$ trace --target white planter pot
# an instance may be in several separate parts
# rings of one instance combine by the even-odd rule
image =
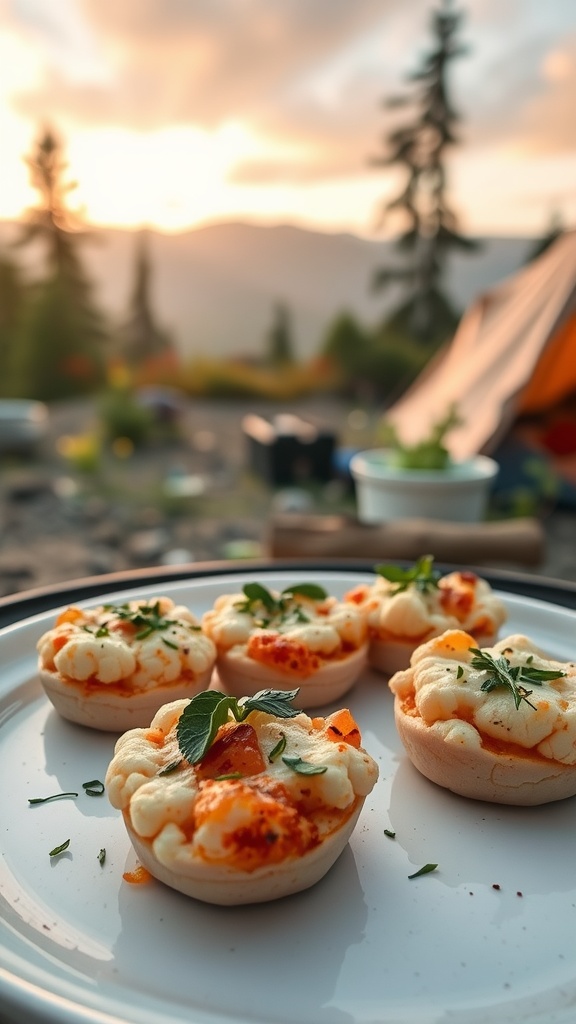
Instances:
[[[388,449],[374,449],[357,453],[351,460],[350,467],[356,490],[358,517],[364,523],[377,523],[395,519],[419,517],[458,522],[479,522],[484,518],[491,484],[498,471],[498,464],[488,457],[480,456],[454,463],[446,470],[406,470],[393,466]]]

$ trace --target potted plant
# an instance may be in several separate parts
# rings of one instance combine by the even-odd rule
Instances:
[[[428,437],[413,445],[403,444],[391,424],[384,424],[384,446],[357,453],[351,460],[350,468],[355,484],[359,519],[367,524],[408,517],[420,517],[459,522],[478,522],[484,518],[490,487],[498,471],[497,462],[485,456],[477,456],[463,460],[454,459],[445,443],[446,435],[461,422],[455,407],[451,406],[446,415],[434,425]]]

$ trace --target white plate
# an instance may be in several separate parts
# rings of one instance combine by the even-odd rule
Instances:
[[[35,677],[35,640],[54,620],[51,611],[0,632],[0,845],[3,855],[0,867],[0,1010],[5,1020],[78,1024],[232,1024],[504,1024],[573,1022],[576,1016],[576,877],[574,847],[575,800],[532,809],[510,808],[466,801],[438,788],[420,776],[405,758],[393,727],[391,696],[382,677],[367,676],[347,701],[361,725],[364,745],[380,762],[381,776],[347,850],[324,880],[308,892],[274,903],[245,908],[220,908],[199,904],[157,883],[132,886],[121,879],[136,863],[118,813],[102,798],[83,795],[81,782],[104,777],[115,738],[63,722],[49,705]],[[574,611],[504,594],[510,612],[506,632],[524,631],[561,660],[574,657]],[[216,577],[114,594],[110,599],[166,593],[201,614],[220,593],[234,592],[259,573]],[[338,595],[367,575],[325,571],[315,578]],[[27,800],[61,790],[81,791],[79,798],[30,807]],[[266,573],[268,586],[284,586],[305,574]],[[439,864],[436,872],[409,881],[408,874],[430,861]],[[70,850],[52,861],[48,851],[70,837]],[[104,867],[97,860],[101,848],[107,849]]]

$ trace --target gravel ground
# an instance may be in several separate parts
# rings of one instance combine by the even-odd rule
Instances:
[[[247,441],[242,429],[242,418],[249,412],[271,417],[277,410],[266,403],[232,401],[210,402],[188,401],[181,416],[177,438],[159,441],[126,459],[107,454],[99,471],[82,474],[61,454],[61,437],[83,435],[98,428],[94,406],[87,402],[70,402],[50,408],[50,430],[37,457],[26,461],[5,457],[0,461],[0,596],[64,581],[126,569],[243,557],[266,557],[266,528],[273,510],[287,505],[301,511],[327,512],[332,510],[354,512],[353,497],[339,481],[305,490],[276,491],[249,471]],[[542,518],[546,546],[541,563],[528,571],[576,583],[576,512],[552,507]],[[371,443],[375,424],[337,400],[315,398],[290,405],[290,411],[334,431],[340,444],[358,447]]]

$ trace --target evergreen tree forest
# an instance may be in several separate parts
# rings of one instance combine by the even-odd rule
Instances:
[[[7,383],[11,391],[28,397],[49,400],[93,391],[104,382],[107,331],[104,318],[94,303],[91,287],[82,264],[80,249],[86,238],[78,220],[68,206],[68,197],[76,183],[67,180],[61,141],[51,129],[45,129],[27,160],[31,182],[39,196],[38,206],[29,211],[15,247],[37,246],[41,255],[42,275],[15,292],[17,304],[10,330]]]

